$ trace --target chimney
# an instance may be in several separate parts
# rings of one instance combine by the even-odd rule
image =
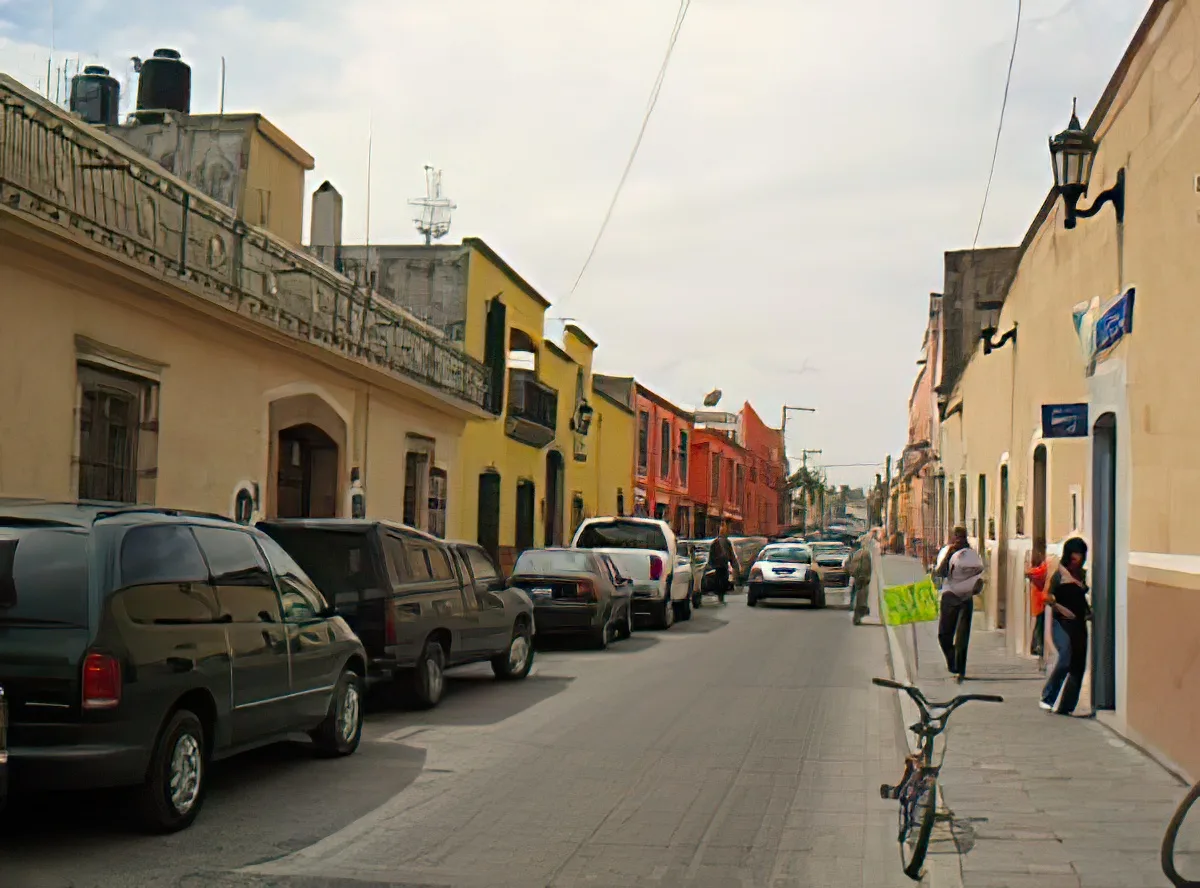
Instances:
[[[342,238],[342,221],[343,203],[341,195],[329,181],[325,181],[313,192],[311,208],[311,232],[310,237],[312,251],[320,261],[335,268],[339,272],[343,271],[341,254]]]

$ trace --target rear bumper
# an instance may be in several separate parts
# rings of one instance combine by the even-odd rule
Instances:
[[[783,583],[775,582],[759,583],[755,582],[749,585],[748,589],[749,595],[756,599],[782,598],[815,601],[819,595],[820,589],[819,584],[805,583]]]
[[[114,745],[73,745],[46,747],[10,747],[8,765],[9,779],[14,790],[25,791],[93,789],[137,785],[144,781],[149,761],[150,750],[136,746]],[[0,798],[3,798],[4,766],[0,763]]]
[[[821,572],[822,579],[826,586],[845,586],[849,585],[849,575],[845,570],[827,569]]]
[[[590,632],[601,628],[603,621],[598,605],[592,604],[567,605],[559,604],[534,605],[534,621],[537,635]]]

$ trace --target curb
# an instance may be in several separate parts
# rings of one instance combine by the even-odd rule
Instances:
[[[888,623],[883,608],[882,585],[882,560],[877,545],[871,544],[873,591],[887,640],[887,655],[889,670],[893,680],[910,684],[914,682],[894,627]],[[961,855],[956,853],[952,857],[947,854],[930,854],[926,861],[925,871],[920,884],[933,888],[963,888],[961,865]],[[915,752],[917,748],[916,737],[906,728],[920,719],[919,711],[907,694],[896,691],[897,709],[901,722],[900,726],[908,751]],[[941,814],[949,813],[945,800],[944,789],[939,782],[938,802]]]

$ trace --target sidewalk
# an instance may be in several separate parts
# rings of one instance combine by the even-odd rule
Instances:
[[[954,713],[946,736],[950,744],[941,775],[943,798],[952,818],[938,827],[930,853],[931,883],[940,888],[960,882],[967,888],[1154,888],[1167,884],[1157,860],[1163,832],[1185,788],[1154,761],[1091,718],[1070,718],[1046,713],[1037,706],[1043,679],[1036,662],[1007,653],[1002,632],[973,631],[965,684],[950,681],[936,637],[936,623],[917,624],[915,652],[911,626],[888,629],[897,680],[911,679],[931,699],[948,699],[960,693],[994,693],[1004,696],[1005,704],[970,703]],[[912,559],[884,556],[884,585],[907,582],[919,568]]]

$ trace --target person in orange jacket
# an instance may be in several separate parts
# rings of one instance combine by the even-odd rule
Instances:
[[[1025,577],[1030,580],[1031,610],[1035,617],[1035,622],[1031,645],[1031,654],[1041,656],[1044,649],[1044,613],[1046,598],[1045,592],[1048,568],[1044,543],[1038,542],[1034,547],[1031,557],[1031,566],[1025,570]]]

